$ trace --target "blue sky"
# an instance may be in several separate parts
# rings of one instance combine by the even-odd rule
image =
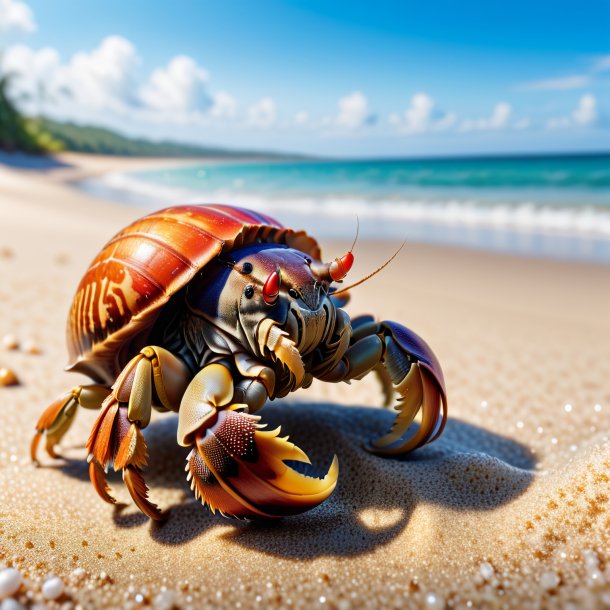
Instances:
[[[354,156],[431,155],[608,149],[610,104],[610,2],[493,2],[301,2],[179,2],[40,0],[0,0],[0,47],[4,49],[3,68],[25,72],[17,86],[30,93],[29,109],[83,122],[107,125],[131,134],[228,146]],[[35,101],[42,81],[52,102]]]

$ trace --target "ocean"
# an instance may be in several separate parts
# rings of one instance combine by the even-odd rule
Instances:
[[[359,222],[361,238],[384,238],[441,244],[533,256],[610,264],[610,154],[571,156],[497,157],[411,160],[313,160],[257,162],[200,162],[168,169],[109,175],[102,180],[88,180],[79,185],[91,193],[153,208],[184,202],[223,202],[252,208],[274,216],[285,225],[305,229],[317,236],[351,239]]]

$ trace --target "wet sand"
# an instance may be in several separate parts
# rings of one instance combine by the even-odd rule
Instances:
[[[41,354],[0,347],[0,367],[12,368],[22,384],[0,390],[0,563],[18,568],[27,580],[17,596],[23,604],[41,601],[40,584],[51,572],[66,582],[66,595],[47,607],[122,607],[331,608],[597,608],[610,606],[610,442],[610,268],[512,257],[409,243],[387,271],[354,291],[348,310],[353,315],[366,312],[405,323],[429,341],[443,365],[449,397],[449,421],[444,435],[433,444],[399,460],[374,457],[361,449],[364,441],[387,430],[393,415],[379,408],[381,395],[375,378],[348,385],[320,384],[268,405],[261,413],[266,422],[281,426],[322,471],[336,452],[340,465],[339,485],[329,500],[309,513],[271,525],[237,523],[212,514],[193,499],[183,470],[187,451],[175,444],[176,416],[156,415],[146,432],[151,457],[147,476],[155,502],[172,509],[171,519],[161,527],[146,520],[131,503],[119,511],[100,501],[88,482],[84,445],[96,415],[83,409],[62,445],[63,461],[43,457],[41,469],[29,464],[29,443],[38,414],[59,393],[87,379],[62,371],[67,356],[64,339],[65,317],[78,280],[105,240],[142,211],[92,199],[67,185],[69,180],[126,167],[121,159],[67,155],[67,167],[23,170],[0,168],[0,338],[11,333],[21,345],[33,339]],[[396,249],[392,242],[361,242],[357,247],[353,278],[360,278]],[[346,243],[323,242],[327,257],[343,252]],[[109,477],[120,500],[129,501],[119,477]],[[142,160],[130,160],[131,168],[142,167]]]

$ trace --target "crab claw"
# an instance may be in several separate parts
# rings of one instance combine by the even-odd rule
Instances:
[[[409,329],[391,321],[381,322],[381,327],[385,332],[386,351],[383,364],[385,371],[378,369],[385,387],[391,384],[398,395],[397,416],[390,432],[368,445],[367,449],[380,455],[394,455],[406,453],[433,441],[442,434],[447,418],[447,400],[443,373],[438,360],[429,346],[419,336]],[[419,415],[419,427],[409,434],[410,426]]]
[[[264,431],[259,417],[232,410],[221,410],[213,426],[195,433],[195,445],[187,459],[187,477],[196,496],[214,512],[218,509],[222,514],[242,518],[277,518],[305,512],[323,502],[335,490],[338,474],[338,461],[335,455],[326,475],[321,479],[303,475],[286,464],[284,460],[311,463],[306,454],[286,438],[279,436],[280,430]]]

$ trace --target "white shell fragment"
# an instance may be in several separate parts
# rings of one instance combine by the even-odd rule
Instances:
[[[0,610],[25,610],[25,607],[16,600],[12,598],[4,599],[0,605]]]
[[[34,339],[27,339],[22,346],[22,352],[33,355],[37,355],[41,354],[41,349],[37,343]]]
[[[9,333],[4,335],[2,339],[2,344],[5,349],[10,350],[15,350],[19,347],[19,343],[15,335]]]
[[[64,590],[64,584],[62,580],[58,577],[52,576],[46,580],[42,586],[42,594],[45,599],[52,600],[56,600],[63,594]]]
[[[20,572],[13,568],[6,568],[0,571],[0,599],[12,596],[17,592],[21,584],[22,580]]]

